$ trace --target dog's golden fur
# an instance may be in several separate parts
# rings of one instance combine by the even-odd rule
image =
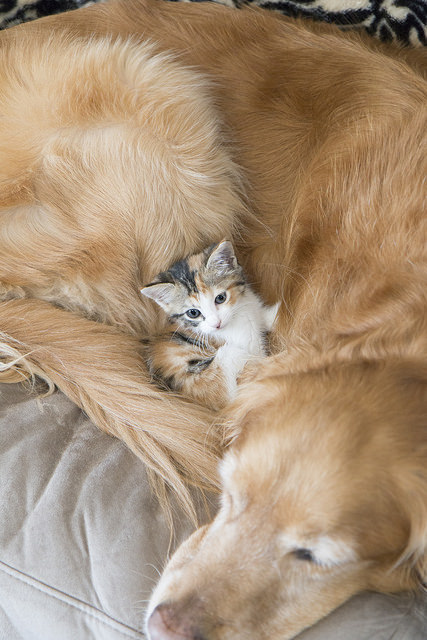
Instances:
[[[175,636],[213,640],[290,637],[362,588],[390,591],[415,587],[426,578],[427,514],[427,444],[426,427],[427,281],[425,200],[427,100],[425,53],[394,49],[326,26],[298,23],[254,10],[234,11],[221,7],[122,0],[15,28],[1,35],[0,119],[0,312],[2,379],[12,381],[31,371],[50,380],[77,402],[101,428],[121,438],[176,490],[190,511],[191,505],[183,477],[203,486],[216,484],[217,433],[210,425],[214,415],[199,405],[165,394],[151,385],[141,357],[141,339],[154,330],[156,315],[138,295],[139,286],[168,264],[230,234],[237,245],[239,260],[268,304],[283,299],[273,343],[275,354],[247,378],[240,395],[227,414],[227,437],[232,443],[222,465],[223,507],[210,528],[200,530],[176,556],[153,598],[149,628],[153,638]]]

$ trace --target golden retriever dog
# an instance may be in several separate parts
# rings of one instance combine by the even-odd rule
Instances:
[[[220,465],[221,507],[212,524],[196,531],[171,560],[152,598],[146,621],[150,640],[285,640],[315,622],[356,592],[367,588],[386,592],[420,588],[427,579],[427,282],[426,177],[427,91],[425,53],[393,48],[328,26],[292,21],[258,10],[157,2],[153,0],[120,0],[18,26],[0,37],[0,367],[3,382],[36,374],[64,391],[104,430],[122,439],[151,467],[160,499],[167,500],[166,487],[174,488],[189,513],[193,513],[187,482],[207,488],[217,485],[216,467],[223,437],[228,447]],[[267,304],[282,300],[269,358],[244,376],[237,399],[220,416],[190,400],[166,394],[151,383],[143,358],[143,340],[158,330],[157,311],[139,296],[139,288],[163,268],[225,236],[232,238],[247,275]]]

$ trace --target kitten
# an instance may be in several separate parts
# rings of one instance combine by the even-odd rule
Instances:
[[[142,294],[154,300],[166,312],[169,323],[173,324],[173,331],[160,339],[160,344],[170,343],[165,349],[159,349],[159,340],[150,358],[151,369],[173,389],[178,390],[184,386],[182,376],[192,376],[204,374],[206,381],[212,383],[213,368],[217,377],[222,376],[227,398],[232,399],[236,392],[238,376],[248,361],[267,355],[266,335],[271,329],[279,306],[266,307],[246,281],[242,267],[238,264],[231,241],[224,241],[219,244],[210,246],[201,253],[188,256],[157,276],[153,282],[141,289]],[[189,349],[198,350],[198,356],[186,360],[186,366],[178,364],[180,360],[179,341],[181,341],[183,360],[188,357]],[[208,350],[208,357],[203,359],[204,348]],[[208,366],[212,370],[207,373]]]

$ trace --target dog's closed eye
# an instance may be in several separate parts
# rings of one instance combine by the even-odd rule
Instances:
[[[331,538],[328,536],[319,536],[316,540],[312,540],[309,547],[301,546],[297,546],[297,540],[293,540],[291,544],[289,539],[283,538],[290,545],[285,553],[290,553],[295,559],[321,567],[326,568],[331,568],[338,565],[349,562],[354,562],[357,558],[357,554],[352,545],[345,541]]]
[[[309,549],[305,548],[298,548],[292,552],[295,557],[299,560],[305,561],[308,562],[316,562],[314,555]]]

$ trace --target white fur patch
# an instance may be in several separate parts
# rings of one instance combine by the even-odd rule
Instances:
[[[335,539],[328,536],[320,536],[317,540],[314,546],[314,555],[319,564],[327,566],[333,566],[349,562],[353,562],[357,560],[357,555],[353,547],[343,540]]]

